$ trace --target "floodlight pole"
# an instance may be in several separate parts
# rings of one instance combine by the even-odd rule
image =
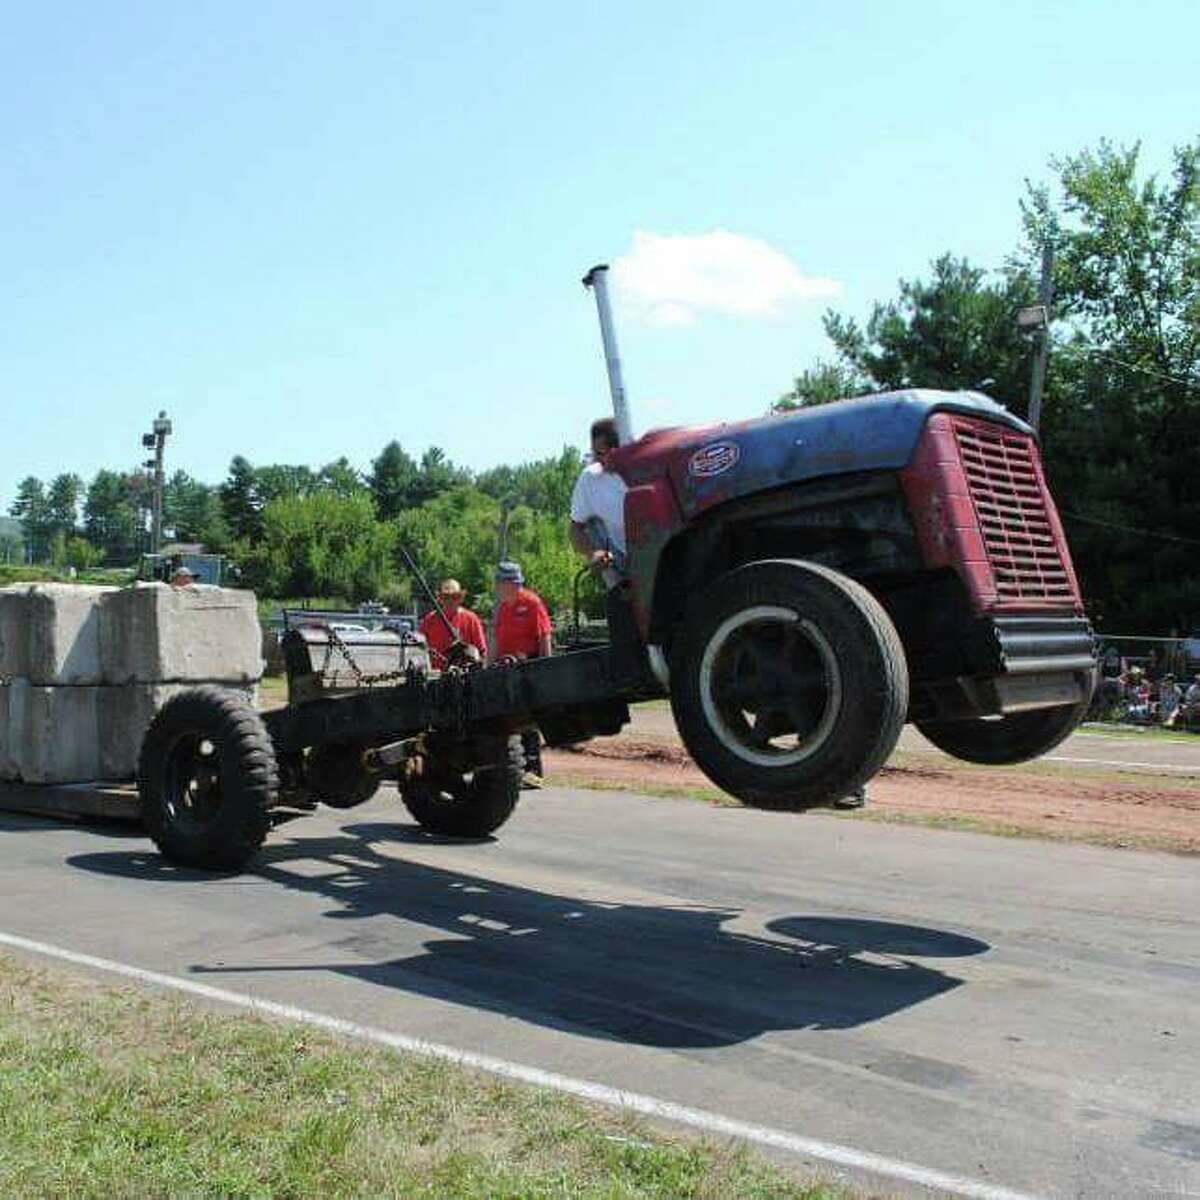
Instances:
[[[154,449],[154,459],[145,465],[149,468],[153,468],[151,521],[151,553],[157,555],[161,552],[165,485],[164,456],[166,439],[172,432],[172,423],[167,417],[165,411],[161,411],[153,422],[150,433],[143,435],[143,446]]]
[[[1053,278],[1054,250],[1052,244],[1048,241],[1043,244],[1038,302],[1046,315],[1045,321],[1035,334],[1035,347],[1032,368],[1028,414],[1028,422],[1035,433],[1039,432],[1043,391],[1047,367],[1049,336],[1049,308],[1053,298]]]

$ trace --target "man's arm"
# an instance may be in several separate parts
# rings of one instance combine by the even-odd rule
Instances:
[[[612,564],[612,555],[609,550],[595,547],[590,536],[586,525],[572,520],[569,529],[569,538],[574,549],[586,559],[592,567],[604,567]]]

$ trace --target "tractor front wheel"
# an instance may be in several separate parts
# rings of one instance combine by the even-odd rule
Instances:
[[[722,789],[751,805],[797,812],[844,798],[873,776],[891,754],[905,720],[908,701],[907,667],[898,634],[879,602],[860,584],[824,566],[797,560],[766,560],[743,566],[718,579],[694,604],[672,649],[670,666],[673,712],[686,748],[705,774]]]

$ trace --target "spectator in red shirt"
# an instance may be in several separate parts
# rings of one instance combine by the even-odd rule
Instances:
[[[487,656],[487,642],[484,627],[479,617],[472,611],[462,606],[464,594],[461,584],[452,577],[442,581],[439,588],[439,602],[447,619],[457,632],[458,640],[466,646],[474,648],[481,659]],[[436,670],[444,670],[447,665],[446,653],[452,644],[452,636],[436,611],[432,610],[421,619],[419,630],[425,637],[430,650],[431,664]]]
[[[495,658],[525,659],[549,656],[552,652],[552,625],[544,602],[533,590],[524,587],[524,576],[518,563],[507,561],[498,564],[495,575],[496,590],[499,603],[495,615]],[[525,756],[524,787],[536,789],[542,787],[542,769],[539,731],[535,728],[523,732],[522,739]]]
[[[511,657],[521,659],[549,656],[552,651],[552,625],[545,604],[535,592],[525,587],[523,574],[519,564],[512,562],[500,562],[497,567],[495,576],[496,590],[499,603],[495,618],[495,658]]]

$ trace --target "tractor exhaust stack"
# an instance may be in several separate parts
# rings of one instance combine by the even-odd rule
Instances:
[[[583,284],[594,292],[595,296],[615,419],[621,444],[625,444],[633,440],[632,422],[626,397],[607,287],[608,264],[597,264],[582,279]]]

